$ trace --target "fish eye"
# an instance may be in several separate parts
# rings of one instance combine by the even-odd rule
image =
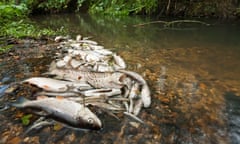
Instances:
[[[89,118],[87,119],[88,123],[93,124],[94,122],[95,121],[91,118]]]

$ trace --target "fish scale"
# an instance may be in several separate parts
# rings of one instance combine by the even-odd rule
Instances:
[[[93,129],[97,130],[101,129],[102,125],[100,119],[92,112],[88,108],[81,104],[76,102],[65,99],[54,98],[44,97],[38,97],[37,100],[29,100],[23,97],[20,97],[16,102],[9,104],[12,106],[19,108],[36,108],[45,111],[49,117],[56,118],[57,121],[63,122],[68,125],[80,128]]]
[[[85,71],[81,71],[66,69],[55,69],[51,71],[50,70],[50,74],[54,74],[60,77],[65,79],[69,79],[74,81],[76,80],[81,81],[85,81],[92,85],[93,87],[98,88],[122,88],[123,86],[123,84],[119,81],[124,74],[120,73],[102,72],[95,72]]]

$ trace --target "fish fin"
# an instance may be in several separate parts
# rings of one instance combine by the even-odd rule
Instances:
[[[138,122],[142,124],[145,124],[144,121],[143,121],[135,115],[131,113],[127,112],[124,112],[125,115],[128,116]]]
[[[45,126],[53,125],[54,123],[54,121],[53,120],[49,121],[44,119],[43,120],[41,116],[40,118],[33,123],[34,124],[27,128],[27,129],[22,135],[22,137],[24,137],[31,131],[35,129],[36,130],[38,130],[44,127]]]
[[[120,121],[119,117],[112,112],[100,107],[97,107],[100,109],[104,112],[111,116],[119,121]]]
[[[24,103],[30,100],[26,99],[28,98],[23,97],[19,97],[15,102],[9,104],[14,107],[23,107]]]

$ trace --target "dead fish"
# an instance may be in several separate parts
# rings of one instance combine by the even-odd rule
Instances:
[[[92,53],[89,52],[84,58],[85,61],[88,62],[96,62],[101,61],[101,58],[96,54],[92,52]]]
[[[77,41],[81,43],[86,43],[92,45],[97,45],[98,43],[94,41],[90,40],[89,40],[85,39],[87,40],[83,40]]]
[[[77,35],[76,37],[76,41],[79,41],[83,39],[84,38],[80,35]]]
[[[89,84],[95,88],[115,88],[119,89],[123,87],[123,85],[120,80],[124,77],[124,74],[117,72],[111,73],[113,72],[100,72],[84,71],[68,69],[52,69],[48,74],[56,75],[62,78],[63,79],[65,79],[73,81],[81,81],[89,83]]]
[[[122,112],[127,116],[128,116],[133,119],[139,122],[140,123],[145,124],[142,120],[135,115],[132,114],[128,112]]]
[[[35,129],[39,130],[40,129],[45,126],[49,126],[54,124],[54,123],[53,119],[52,121],[47,120],[46,121],[44,117],[41,117],[33,123],[33,125],[28,128],[27,129],[22,135],[22,137],[24,137],[31,131]]]
[[[56,62],[56,66],[59,68],[65,67],[66,66],[66,62],[62,60]]]
[[[120,95],[121,94],[121,90],[119,89],[108,89],[104,88],[106,89],[94,89],[81,92],[82,95],[87,96],[93,97],[96,96],[104,96],[108,97],[116,95]]]
[[[122,70],[118,70],[116,71],[121,72],[126,74],[130,77],[137,81],[139,83],[143,85],[147,83],[146,82],[143,78],[142,76],[135,72],[121,69]]]
[[[55,38],[55,42],[58,42],[65,41],[71,37],[69,36],[64,36],[66,37],[62,36],[58,36]]]
[[[110,55],[112,55],[112,51],[105,49],[95,49],[94,52],[96,52],[100,54],[105,56]]]
[[[79,67],[84,64],[84,62],[80,60],[72,59],[70,62],[71,67],[75,69]]]
[[[35,77],[24,80],[23,82],[27,82],[38,87],[43,89],[47,91],[58,92],[64,92],[72,88],[72,89],[76,88],[77,89],[88,89],[93,88],[90,85],[83,82],[74,82],[58,80],[50,78],[40,77]]]
[[[52,97],[50,96],[54,97],[56,96],[67,97],[76,97],[83,96],[78,92],[52,92],[40,91],[42,92],[38,92],[33,96],[42,96],[43,95]]]
[[[104,47],[99,45],[89,45],[92,50],[99,50],[104,49]]]
[[[133,105],[134,107],[133,99],[129,99],[129,105],[128,112],[131,113],[133,112]]]
[[[131,99],[137,98],[139,96],[140,92],[140,90],[139,92],[140,86],[139,85],[136,81],[132,86],[130,90],[129,97]]]
[[[54,98],[50,98],[46,97],[35,100],[29,100],[23,97],[21,97],[15,102],[10,105],[19,108],[32,108],[39,109],[45,111],[48,115],[48,117],[50,117],[57,121],[62,122],[72,127],[77,128],[84,129],[99,130],[102,128],[102,124],[99,118],[86,107],[76,102],[65,99]]]
[[[93,67],[93,71],[102,72],[113,72],[114,71],[113,67],[107,64],[103,63],[96,63]]]
[[[139,100],[136,100],[134,104],[133,113],[134,115],[138,115],[141,110],[143,103],[141,99],[137,99]]]
[[[113,58],[115,62],[118,67],[117,69],[125,69],[126,68],[126,64],[124,60],[119,56],[115,54],[113,54]]]
[[[106,103],[100,102],[88,102],[90,103],[86,102],[86,105],[91,105],[99,107],[105,109],[113,111],[123,111],[126,110],[122,107],[117,106],[119,105],[114,105]]]
[[[119,89],[123,87],[124,86],[121,82],[122,77],[124,77],[124,74],[115,72],[114,73],[110,73],[110,72],[108,73],[92,73],[92,75],[88,75],[86,78],[88,83],[94,87],[97,88],[112,88]]]
[[[142,86],[140,96],[141,97],[143,102],[143,106],[146,108],[150,106],[151,104],[151,95],[150,97],[151,93],[150,95],[150,90],[147,84],[146,84]]]
[[[148,86],[146,81],[143,78],[143,77],[135,72],[124,70],[116,70],[118,71],[126,74],[132,78],[136,81],[142,86],[140,90],[141,94],[140,92],[140,96],[143,102],[143,105],[145,108],[150,106],[151,104],[151,95],[150,90]]]

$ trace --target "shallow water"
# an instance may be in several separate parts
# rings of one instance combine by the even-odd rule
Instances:
[[[240,119],[240,115],[238,111],[240,102],[239,98],[240,94],[240,28],[238,24],[218,22],[214,21],[214,25],[210,26],[200,25],[183,25],[170,28],[165,28],[160,24],[153,24],[133,27],[134,25],[148,22],[153,19],[147,18],[136,17],[118,18],[110,18],[101,16],[77,15],[62,15],[42,16],[34,17],[33,21],[44,27],[62,28],[67,30],[70,36],[74,37],[78,34],[89,37],[105,47],[120,54],[125,60],[128,65],[127,69],[140,73],[147,81],[152,91],[152,104],[150,108],[142,110],[139,116],[147,125],[141,125],[124,116],[119,122],[113,118],[102,115],[99,117],[103,119],[104,129],[99,132],[88,132],[76,131],[66,128],[58,130],[50,127],[29,134],[24,140],[29,143],[31,142],[66,143],[174,143],[204,143],[240,143],[240,137],[238,125]],[[51,53],[39,56],[39,53],[45,53],[40,50],[34,50],[27,58],[23,58],[15,61],[0,61],[0,76],[1,83],[6,84],[32,76],[36,76],[45,71],[47,66],[51,60]],[[20,120],[6,113],[0,113],[2,120],[1,125],[6,124],[16,126],[16,129],[5,126],[0,129],[2,133],[1,137],[14,141],[27,127],[22,125]],[[19,131],[18,135],[7,137],[11,130]],[[9,117],[15,120],[9,122]],[[34,48],[43,47],[41,45]]]

